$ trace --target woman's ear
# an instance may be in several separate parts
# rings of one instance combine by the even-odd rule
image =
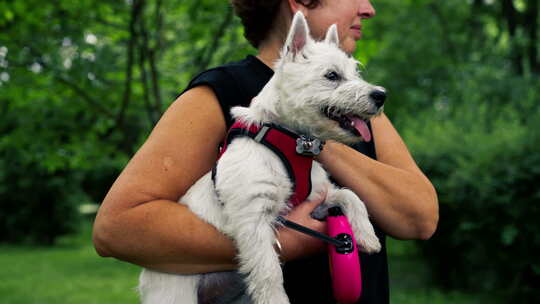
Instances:
[[[301,11],[304,15],[306,18],[308,15],[308,11],[307,7],[302,4],[302,1],[292,0],[286,0],[288,1],[288,5],[292,13],[292,15],[294,15],[299,11]]]

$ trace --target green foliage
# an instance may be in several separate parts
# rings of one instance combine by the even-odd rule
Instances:
[[[226,1],[209,0],[185,2],[181,1],[97,1],[92,0],[44,2],[30,0],[0,3],[0,157],[0,227],[4,232],[0,242],[27,242],[53,245],[56,238],[74,230],[79,217],[77,210],[81,203],[97,203],[102,200],[111,184],[170,102],[176,97],[195,74],[212,65],[243,56],[249,48],[247,42],[243,42],[239,25]]]
[[[78,216],[74,203],[68,195],[70,191],[78,191],[75,183],[66,181],[67,177],[62,171],[50,172],[34,163],[22,163],[20,159],[10,157],[19,152],[11,149],[2,153],[2,159],[0,163],[0,182],[2,186],[0,190],[0,199],[2,203],[2,211],[0,215],[0,229],[6,232],[0,238],[0,242],[28,242],[52,245],[56,237],[74,231],[74,226],[77,222]]]
[[[389,95],[386,112],[403,135],[419,163],[433,181],[439,193],[441,216],[438,232],[432,240],[420,245],[435,274],[447,286],[498,288],[514,295],[530,295],[538,290],[540,266],[535,259],[539,252],[538,209],[539,194],[535,183],[539,174],[538,102],[540,95],[538,52],[538,1],[494,1],[374,0],[378,16],[363,22],[364,39],[360,42],[356,56],[365,64],[364,77],[387,88]],[[209,67],[241,58],[253,50],[243,38],[238,19],[233,17],[227,1],[217,0],[180,1],[133,1],[92,0],[47,2],[28,0],[0,2],[0,228],[4,229],[0,242],[32,242],[51,244],[60,236],[77,228],[79,203],[100,202],[114,179],[145,138],[162,113],[195,74]]]
[[[496,119],[491,119],[492,111],[482,106],[482,110],[472,113],[466,109],[457,110],[455,119],[429,119],[427,115],[434,117],[434,113],[426,113],[410,124],[405,135],[420,165],[431,179],[438,191],[440,203],[440,220],[437,233],[430,241],[419,243],[440,283],[448,287],[458,287],[470,289],[502,290],[505,295],[520,299],[538,297],[540,278],[538,255],[540,251],[540,226],[536,224],[540,214],[540,191],[536,185],[540,177],[540,156],[537,151],[540,144],[540,133],[531,131],[540,129],[540,111],[531,112],[524,125],[514,109],[501,110]]]
[[[538,181],[540,177],[540,142],[538,101],[540,97],[540,74],[535,71],[535,56],[524,56],[523,49],[535,49],[535,40],[525,34],[539,31],[538,27],[518,19],[512,34],[511,16],[501,2],[471,1],[467,4],[457,1],[377,1],[378,17],[371,21],[367,28],[371,30],[360,44],[359,54],[366,58],[365,77],[386,87],[390,96],[386,106],[386,112],[397,126],[421,167],[434,184],[438,192],[440,204],[440,220],[437,233],[430,241],[418,243],[438,283],[450,288],[481,289],[489,291],[500,290],[502,294],[518,301],[539,297],[540,267],[537,257],[540,252],[540,226],[536,223],[540,215]],[[531,11],[534,0],[520,6],[522,12]]]
[[[2,210],[0,214],[0,227],[5,233],[0,238],[0,242],[26,242],[44,244],[53,244],[56,237],[74,231],[79,219],[78,205],[92,199],[101,199],[106,191],[104,186],[97,194],[94,186],[99,185],[91,179],[97,175],[111,183],[114,176],[118,174],[119,161],[118,157],[111,159],[110,155],[115,155],[110,147],[101,144],[95,134],[85,132],[89,124],[83,112],[75,107],[66,106],[65,102],[54,97],[42,96],[31,90],[27,92],[18,89],[21,102],[5,102],[0,121],[0,129],[4,135],[0,138],[0,198]],[[73,117],[78,117],[78,125],[72,122]],[[94,185],[86,191],[84,186]],[[47,106],[40,105],[48,102]],[[7,88],[5,92],[11,93]]]
[[[512,103],[521,110],[527,111],[534,107],[540,84],[538,80],[539,73],[526,63],[520,62],[516,63],[516,45],[524,45],[535,46],[534,41],[522,35],[526,32],[535,29],[540,32],[540,27],[521,25],[523,30],[513,36],[509,32],[505,15],[500,2],[474,1],[470,5],[459,1],[437,1],[431,0],[409,1],[381,0],[374,2],[378,13],[373,20],[366,21],[365,38],[360,42],[357,54],[366,64],[364,74],[366,78],[387,88],[390,99],[386,108],[386,112],[398,126],[412,113],[432,108],[453,110],[463,104],[473,110],[478,103],[474,104],[470,102],[471,97],[477,98],[481,105],[485,103],[496,106]],[[521,86],[524,81],[529,85]]]

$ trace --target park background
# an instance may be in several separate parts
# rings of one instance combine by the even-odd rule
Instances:
[[[120,171],[147,136],[162,113],[199,71],[254,53],[243,37],[242,28],[225,0],[54,0],[0,0],[0,303],[135,303],[138,267],[96,255],[91,244],[91,225],[95,209]],[[534,302],[540,298],[540,193],[538,185],[540,178],[540,118],[539,0],[373,0],[378,17],[364,22],[364,35],[355,55],[364,65],[361,73],[368,80],[386,87],[390,96],[384,109],[402,135],[418,163],[437,187],[440,203],[440,224],[432,240],[419,242],[390,240],[389,249],[392,303],[483,303]]]

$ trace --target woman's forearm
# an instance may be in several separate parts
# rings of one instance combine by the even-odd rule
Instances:
[[[104,208],[100,209],[94,227],[94,242],[97,252],[103,257],[112,257],[158,271],[173,273],[190,274],[232,270],[238,268],[235,261],[236,251],[233,241],[209,224],[199,218],[184,205],[172,201],[162,200],[157,200],[137,205],[121,212]],[[282,262],[296,259],[314,254],[325,250],[325,245],[319,240],[286,228],[280,228],[277,236],[281,245],[280,255]],[[311,218],[310,215],[319,204],[324,201],[324,196],[312,202],[305,202],[291,211],[287,218],[319,232],[326,232],[325,224]]]
[[[318,159],[332,176],[337,181],[343,186],[351,189],[363,200],[373,220],[387,233],[395,238],[406,239],[427,239],[435,232],[438,221],[438,203],[436,191],[429,180],[418,167],[400,136],[386,115],[383,114],[372,119],[373,138],[377,156],[377,160],[372,159],[345,145],[335,142],[328,142]]]
[[[236,252],[232,241],[209,224],[201,220],[185,206],[171,201],[157,200],[138,205],[120,212],[104,209],[98,214],[94,227],[94,243],[97,251],[101,256],[113,257],[155,270],[187,274],[235,269],[234,257]]]
[[[429,181],[417,173],[394,167],[374,160],[344,145],[336,143],[330,143],[325,146],[326,153],[322,154],[319,160],[337,182],[355,192],[364,201],[370,215],[381,228],[393,237],[405,239],[425,239],[430,237],[435,229],[438,216],[436,197],[434,190]]]

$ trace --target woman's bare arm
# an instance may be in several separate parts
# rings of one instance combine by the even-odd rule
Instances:
[[[236,251],[232,241],[218,231],[212,226],[201,220],[186,207],[176,202],[197,180],[211,169],[217,157],[217,147],[224,137],[226,125],[220,107],[212,90],[204,86],[191,89],[176,100],[166,112],[156,126],[147,140],[128,164],[109,191],[100,208],[94,224],[93,238],[96,251],[103,256],[112,257],[161,271],[183,273],[197,273],[235,269],[234,258]],[[323,246],[319,241],[296,235],[292,232],[283,229],[280,238],[284,252],[284,260],[293,259],[303,255],[322,250]],[[293,211],[290,216],[312,228],[323,231],[325,225],[309,218],[309,213],[315,203]]]
[[[416,164],[403,141],[385,114],[372,119],[372,125],[377,156],[376,161],[358,152],[347,146],[334,142],[327,143],[318,159],[336,180],[345,187],[349,188],[359,195],[366,204],[369,214],[380,227],[391,236],[401,239],[428,239],[435,232],[438,221],[438,202],[435,190],[431,183],[421,171]]]

